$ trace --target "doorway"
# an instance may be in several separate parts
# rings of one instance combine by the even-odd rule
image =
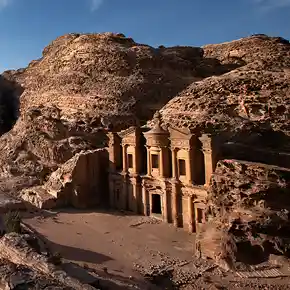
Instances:
[[[161,199],[161,195],[159,194],[152,194],[152,214],[156,214],[160,215],[162,214]]]

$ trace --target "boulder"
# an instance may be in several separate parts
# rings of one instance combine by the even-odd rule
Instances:
[[[290,208],[290,169],[263,164],[236,160],[223,160],[218,163],[215,173],[212,178],[208,199],[207,216],[208,224],[205,226],[198,239],[202,245],[209,241],[210,246],[213,242],[213,247],[204,245],[201,249],[205,255],[212,258],[222,247],[224,255],[234,257],[234,261],[250,264],[267,261],[270,255],[281,255],[290,256],[290,224],[289,220]],[[223,247],[223,241],[231,241],[231,247]]]
[[[54,172],[50,176],[47,182],[42,186],[32,187],[21,191],[20,195],[23,200],[39,208],[45,209],[49,209],[61,206],[70,205],[79,208],[86,208],[106,203],[106,196],[101,194],[106,191],[106,187],[108,183],[106,168],[108,160],[108,153],[106,149],[96,149],[98,150],[84,151],[78,153],[61,166]]]

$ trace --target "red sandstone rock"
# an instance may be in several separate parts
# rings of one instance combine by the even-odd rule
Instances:
[[[244,131],[249,132],[253,129],[257,131],[268,130],[278,131],[290,136],[290,55],[290,43],[280,38],[272,38],[264,36],[255,36],[231,42],[206,46],[204,48],[204,57],[217,58],[225,66],[237,65],[235,69],[223,75],[211,77],[201,81],[193,83],[176,97],[171,100],[161,111],[164,122],[171,126],[182,127],[188,127],[193,130],[198,131],[217,132],[226,131],[236,135]]]
[[[15,80],[25,88],[25,92],[21,97],[21,108],[23,112],[33,106],[53,104],[61,109],[61,114],[69,118],[72,114],[79,113],[81,120],[85,117],[92,118],[102,116],[116,116],[125,118],[128,114],[132,120],[128,120],[123,126],[136,122],[136,117],[145,120],[151,117],[156,109],[160,108],[169,100],[197,78],[199,78],[199,74],[193,67],[202,60],[202,49],[190,47],[184,48],[180,47],[168,49],[156,49],[147,45],[139,44],[121,34],[102,33],[100,34],[69,34],[58,38],[45,48],[41,59],[31,62],[27,68],[17,71],[9,71],[2,74],[7,78]]]
[[[276,254],[289,256],[290,226],[289,222],[290,204],[289,194],[290,184],[290,169],[250,162],[234,160],[225,160],[219,162],[215,173],[212,178],[208,199],[208,205],[207,216],[209,224],[205,225],[204,229],[199,238],[203,252],[207,256],[213,258],[216,254],[231,257],[232,261],[239,261],[245,263],[254,263],[261,262],[268,259],[269,255]],[[233,253],[233,247],[223,248],[223,243],[229,239],[234,242],[236,249]],[[211,236],[210,240],[206,237]]]

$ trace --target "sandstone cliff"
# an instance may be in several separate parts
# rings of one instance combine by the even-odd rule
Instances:
[[[208,204],[207,223],[198,237],[203,254],[216,260],[222,267],[231,268],[236,266],[236,262],[249,263],[258,263],[267,260],[271,254],[285,255],[289,257],[289,184],[290,180],[289,169],[272,166],[273,164],[290,168],[290,43],[284,39],[268,37],[264,35],[258,35],[231,42],[203,47],[205,57],[218,59],[223,66],[237,65],[236,68],[224,74],[210,77],[193,83],[169,102],[160,110],[165,126],[186,127],[198,134],[204,132],[220,136],[224,145],[218,148],[219,159],[230,158],[267,163],[263,164],[230,160],[220,161],[211,182]]]
[[[289,247],[290,243],[289,229],[290,225],[289,221],[290,205],[289,193],[290,185],[290,169],[256,163],[234,160],[224,160],[219,162],[216,171],[213,176],[208,198],[208,204],[207,213],[208,223],[199,236],[202,251],[204,255],[213,258],[221,265],[231,267],[235,266],[235,262],[241,262],[247,264],[256,264],[268,260],[270,255],[284,255],[290,257]]]
[[[25,184],[28,182],[27,177],[29,177],[29,185],[42,183],[51,173],[81,150],[86,150],[95,149],[103,145],[99,143],[103,138],[103,133],[100,133],[92,127],[85,126],[70,122],[65,121],[60,119],[58,107],[40,107],[35,108],[31,108],[23,114],[11,131],[5,134],[1,137],[0,148],[1,152],[0,161],[1,166],[0,173],[1,178],[6,180],[15,177],[20,177]]]
[[[19,119],[11,131],[1,137],[0,146],[1,153],[0,162],[0,180],[15,177],[23,178],[23,186],[43,183],[48,175],[69,159],[82,150],[94,149],[102,145],[104,138],[98,130],[102,127],[121,129],[150,119],[155,111],[159,109],[178,93],[193,82],[208,76],[222,74],[237,66],[225,66],[215,58],[203,58],[204,51],[200,48],[188,47],[154,48],[147,45],[139,44],[121,34],[105,33],[103,34],[69,34],[58,38],[44,49],[42,58],[31,62],[27,68],[4,72],[1,78],[5,84],[10,84],[9,94],[0,85],[0,90],[9,98],[13,96],[20,102],[14,111]],[[14,124],[16,118],[8,121],[6,117],[3,132],[9,131]],[[20,107],[20,115],[17,108]]]
[[[137,43],[121,34],[103,33],[105,34],[69,34],[58,38],[45,48],[41,59],[31,62],[27,68],[3,73],[0,84],[0,91],[7,98],[13,97],[20,102],[14,106],[14,116],[20,117],[12,129],[16,119],[6,121],[2,133],[11,130],[0,138],[0,183],[16,178],[19,186],[26,187],[35,184],[42,184],[49,178],[50,174],[82,150],[91,150],[105,145],[104,135],[99,129],[103,127],[125,128],[130,125],[149,120],[155,111],[160,109],[165,123],[178,127],[188,127],[192,130],[212,132],[227,131],[236,139],[248,140],[250,145],[265,146],[265,138],[258,138],[263,134],[280,145],[287,145],[289,133],[290,96],[290,45],[286,40],[264,36],[254,36],[223,44],[209,45],[202,48],[186,47],[156,48]],[[276,137],[268,132],[280,132],[286,139]],[[20,116],[18,112],[20,106]]]
[[[238,65],[236,69],[222,75],[210,77],[204,80],[193,83],[169,102],[161,111],[165,123],[180,127],[188,127],[194,131],[218,132],[227,131],[237,136],[242,132],[261,131],[278,131],[288,136],[290,135],[290,43],[283,39],[258,35],[227,43],[204,46],[204,56],[208,58],[214,57],[224,65]]]

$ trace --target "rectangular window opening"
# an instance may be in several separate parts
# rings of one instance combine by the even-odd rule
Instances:
[[[186,164],[185,160],[181,159],[178,159],[178,163],[179,175],[181,176],[185,176],[186,174]]]
[[[132,154],[128,154],[128,168],[133,168],[133,155]]]
[[[152,166],[153,169],[158,169],[159,167],[159,155],[155,154],[151,154]]]

